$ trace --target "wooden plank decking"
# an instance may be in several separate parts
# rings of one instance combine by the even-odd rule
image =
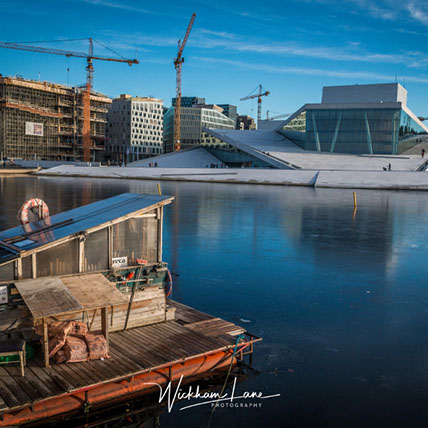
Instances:
[[[54,364],[49,368],[45,368],[41,356],[37,356],[32,360],[28,361],[25,370],[25,377],[21,377],[18,365],[0,365],[0,413],[30,405],[47,398],[57,396],[83,388],[127,377],[156,367],[163,366],[209,352],[234,347],[236,339],[234,335],[245,331],[238,326],[170,300],[168,304],[176,308],[175,320],[136,328],[110,334],[110,358],[103,361],[99,360],[68,364]]]

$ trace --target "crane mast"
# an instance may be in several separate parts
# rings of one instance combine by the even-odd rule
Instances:
[[[85,90],[82,95],[83,113],[82,138],[83,154],[84,161],[89,162],[90,160],[91,133],[90,118],[90,96],[93,85],[93,74],[94,70],[93,65],[93,60],[100,60],[127,63],[130,67],[133,63],[138,65],[139,61],[135,59],[127,59],[111,58],[99,56],[94,56],[93,49],[93,39],[89,37],[89,47],[88,54],[80,52],[68,51],[64,50],[47,48],[29,45],[14,43],[0,42],[0,48],[4,48],[50,54],[72,57],[86,58],[87,62],[86,71],[86,81]]]
[[[86,75],[86,86],[85,90],[83,94],[83,116],[82,135],[83,157],[85,162],[90,162],[90,157],[91,133],[90,118],[91,113],[90,110],[90,96],[93,84],[93,66],[92,62],[93,52],[93,46],[92,37],[89,40],[89,48],[87,60]]]
[[[181,148],[181,144],[180,140],[181,136],[181,94],[181,75],[182,65],[184,61],[182,55],[195,19],[196,15],[197,14],[193,13],[187,28],[183,41],[179,40],[178,43],[177,55],[174,60],[174,64],[176,72],[176,95],[174,113],[174,145],[173,150],[178,152]]]

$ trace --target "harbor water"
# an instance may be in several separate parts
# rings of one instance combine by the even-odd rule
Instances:
[[[210,427],[423,427],[428,420],[428,192],[357,191],[358,207],[354,213],[352,190],[251,185],[161,182],[162,193],[175,196],[175,202],[165,209],[164,230],[164,260],[169,263],[174,279],[173,299],[242,326],[264,340],[255,346],[253,365],[259,372],[237,385],[235,395],[241,395],[245,391],[281,396],[262,400],[246,400],[254,406],[226,406],[216,409]],[[157,193],[156,181],[42,177],[23,176],[19,177],[0,177],[0,231],[17,225],[16,215],[22,203],[33,196],[46,200],[52,214],[125,192]],[[211,409],[209,405],[180,410],[184,405],[181,401],[169,413],[166,408],[160,417],[160,427],[207,427]]]

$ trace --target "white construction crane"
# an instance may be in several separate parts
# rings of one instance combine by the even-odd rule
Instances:
[[[270,91],[264,90],[264,89],[260,83],[249,95],[240,99],[240,101],[257,98],[258,100],[257,121],[258,124],[261,120],[262,106],[262,96],[268,96],[270,93]],[[258,88],[258,93],[254,93]]]

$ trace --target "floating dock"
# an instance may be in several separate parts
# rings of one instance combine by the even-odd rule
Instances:
[[[36,209],[40,219],[0,233],[0,353],[5,359],[0,366],[0,426],[17,426],[28,423],[43,423],[47,420],[60,419],[74,414],[87,415],[94,409],[129,400],[145,393],[159,392],[157,385],[167,385],[182,378],[187,382],[198,376],[210,374],[243,361],[247,354],[251,360],[254,343],[260,340],[233,323],[206,314],[168,299],[172,290],[172,276],[162,258],[163,210],[174,198],[160,195],[123,194],[49,217],[48,209]],[[16,366],[9,359],[19,356]],[[37,208],[44,202],[34,198]],[[32,204],[25,203],[21,211]]]
[[[52,364],[50,368],[45,368],[42,355],[36,355],[34,359],[28,361],[23,378],[17,365],[0,366],[0,426],[14,426],[76,412],[88,412],[92,406],[105,404],[128,399],[138,394],[158,391],[157,387],[147,383],[149,382],[164,385],[171,381],[178,380],[182,375],[187,378],[229,366],[235,349],[235,361],[240,361],[253,350],[253,344],[261,339],[247,334],[245,340],[240,340],[236,350],[237,336],[246,333],[243,328],[227,321],[214,317],[173,301],[167,302],[176,309],[175,320],[135,328],[110,334],[109,359],[67,364]]]

